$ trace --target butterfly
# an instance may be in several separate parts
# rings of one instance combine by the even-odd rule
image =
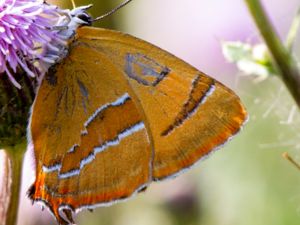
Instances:
[[[29,139],[33,147],[36,164],[36,178],[28,193],[33,202],[43,202],[61,225],[74,223],[72,212],[108,205],[125,200],[146,189],[150,183],[175,177],[191,167],[237,134],[247,119],[247,113],[238,96],[224,85],[169,53],[147,42],[121,32],[87,26],[82,26],[76,30],[76,34],[70,43],[67,56],[49,69],[42,81],[32,108],[29,127]],[[88,22],[93,20],[83,12],[75,16]]]

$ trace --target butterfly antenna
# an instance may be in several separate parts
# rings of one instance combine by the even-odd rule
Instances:
[[[287,152],[284,152],[282,155],[283,157],[293,164],[296,168],[300,170],[300,165],[290,156],[289,155]]]
[[[94,22],[97,21],[102,20],[104,18],[113,14],[120,9],[132,1],[133,0],[126,0],[126,1],[122,3],[110,11],[106,13],[105,14],[98,17],[93,20]]]
[[[74,10],[76,7],[75,0],[71,0],[72,6]]]

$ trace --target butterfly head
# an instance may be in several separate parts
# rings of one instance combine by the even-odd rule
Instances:
[[[93,21],[93,19],[90,14],[86,13],[88,12],[86,11],[92,7],[91,3],[90,5],[78,7],[71,10],[69,14],[71,19],[70,23],[71,27],[73,22],[75,26],[77,23],[77,27],[76,28],[80,26],[84,26],[84,25],[88,26],[92,25]]]
[[[55,45],[58,50],[52,51],[54,50],[48,49],[45,53],[44,58],[46,62],[43,66],[44,71],[48,71],[50,67],[58,63],[68,55],[68,43],[72,42],[74,36],[75,36],[77,28],[84,26],[88,26],[92,25],[93,19],[87,12],[88,9],[92,7],[92,5],[86,5],[88,6],[83,6],[75,8],[72,10],[62,10],[61,13],[62,14],[61,19],[52,29],[57,30],[59,35],[66,43],[58,44],[50,43]]]
[[[83,6],[75,8],[72,10],[68,10],[64,11],[65,16],[64,19],[56,26],[61,28],[60,35],[62,35],[67,40],[72,38],[75,34],[77,29],[82,26],[88,26],[92,25],[93,19],[87,12],[88,9],[92,7],[92,5],[86,5],[88,6]]]

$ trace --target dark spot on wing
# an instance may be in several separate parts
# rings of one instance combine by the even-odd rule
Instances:
[[[27,192],[27,196],[32,200],[34,200],[33,197],[36,191],[35,185],[33,185],[35,184],[31,185]]]
[[[138,193],[145,192],[146,191],[148,187],[146,186],[144,187],[139,190],[138,189]]]
[[[83,107],[85,112],[87,113],[87,105],[89,102],[88,98],[89,94],[88,91],[83,82],[81,82],[81,80],[77,78],[77,81],[79,88],[80,91],[82,96],[82,107]]]
[[[215,82],[213,79],[210,79],[210,83],[209,84],[204,86],[204,82],[201,82],[200,75],[197,75],[192,84],[192,88],[189,94],[189,97],[182,107],[181,111],[179,112],[174,121],[170,126],[161,133],[161,136],[166,136],[172,132],[176,127],[178,127],[184,123],[184,121],[194,114],[197,110],[198,108],[205,100],[211,93],[214,88]]]
[[[56,86],[57,82],[57,78],[56,74],[57,72],[56,65],[51,66],[48,70],[48,71],[45,75],[45,79],[48,83],[48,84],[52,86]]]
[[[88,91],[84,84],[78,79],[77,78],[77,82],[79,86],[81,93],[84,97],[88,97]]]
[[[155,86],[159,84],[170,72],[169,68],[160,64],[154,60],[144,55],[140,54],[132,54],[128,53],[125,58],[126,62],[125,67],[125,73],[131,78],[135,80],[139,83],[146,86]]]

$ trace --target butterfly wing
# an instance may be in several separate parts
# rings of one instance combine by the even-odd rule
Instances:
[[[88,208],[98,203],[107,203],[129,197],[135,192],[144,188],[150,180],[151,173],[150,164],[153,156],[145,126],[135,103],[132,98],[133,93],[122,73],[118,70],[107,57],[95,50],[78,42],[71,47],[69,56],[61,63],[52,68],[43,80],[38,92],[32,111],[30,126],[32,143],[34,148],[36,163],[36,180],[29,192],[29,196],[35,201],[42,201],[48,206],[60,224],[68,224],[60,215],[61,208],[70,215],[69,210]]]
[[[175,175],[184,169],[188,168],[236,134],[246,119],[247,114],[239,99],[231,90],[172,55],[146,42],[115,31],[86,27],[78,29],[77,40],[70,46],[70,55],[58,65],[52,68],[42,82],[32,110],[30,128],[37,166],[36,171],[36,180],[29,192],[31,199],[43,201],[51,210],[61,224],[67,223],[60,215],[60,208],[64,211],[68,219],[71,220],[70,210],[93,207],[98,204],[112,202],[125,198],[142,189],[152,180],[160,180]]]
[[[125,34],[116,31],[86,27],[78,30],[78,36],[79,40],[94,49],[106,55],[124,75],[137,97],[136,103],[143,109],[143,115],[151,142],[155,152],[153,167],[153,180],[160,180],[175,175],[184,168],[188,168],[204,156],[223,144],[238,132],[247,118],[247,114],[238,97],[230,89],[167,52],[146,42]]]

